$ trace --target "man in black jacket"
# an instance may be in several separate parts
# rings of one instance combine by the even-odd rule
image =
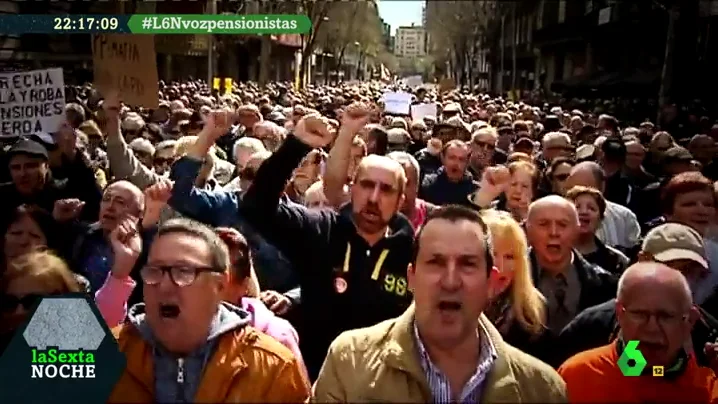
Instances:
[[[691,287],[697,284],[708,267],[704,242],[699,234],[690,227],[676,223],[667,223],[654,228],[646,235],[639,256],[639,261],[653,261],[662,263],[683,273]],[[560,358],[564,360],[580,352],[605,345],[616,337],[618,330],[616,318],[616,299],[613,299],[585,310],[563,329],[559,337]],[[718,335],[718,325],[712,317],[718,315],[714,302],[718,296],[714,293],[713,298],[709,298],[702,306],[703,316],[694,326],[692,333],[693,344],[698,362],[702,365],[709,365],[708,360],[702,348],[708,342],[713,343]]]
[[[477,188],[472,176],[467,169],[470,150],[466,143],[460,140],[452,140],[443,146],[441,156],[443,165],[436,173],[425,176],[420,187],[419,196],[426,201],[436,205],[458,204],[465,205],[469,204],[467,197],[474,192]]]
[[[350,203],[337,212],[331,210],[311,211],[301,206],[280,203],[280,196],[294,169],[312,149],[326,147],[334,137],[327,119],[315,114],[304,117],[282,145],[258,170],[254,182],[244,196],[240,212],[260,234],[284,253],[298,272],[303,293],[303,334],[300,338],[300,345],[311,377],[316,377],[331,342],[342,331],[369,326],[401,314],[412,302],[406,279],[406,269],[412,258],[414,230],[408,220],[397,211],[403,203],[406,178],[401,164],[386,157],[374,155],[365,158],[359,165],[354,176]],[[362,106],[355,105],[347,108],[343,115],[340,131],[359,132],[369,115]]]
[[[530,205],[526,222],[527,237],[531,247],[530,258],[533,282],[546,298],[546,306],[547,318],[546,325],[548,337],[543,348],[530,352],[546,362],[555,366],[560,365],[560,360],[555,357],[557,350],[551,346],[564,327],[586,308],[602,303],[616,296],[617,280],[615,276],[599,267],[589,263],[573,247],[578,231],[578,216],[574,204],[561,197],[554,195],[539,199]]]

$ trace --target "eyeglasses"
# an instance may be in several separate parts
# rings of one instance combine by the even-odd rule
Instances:
[[[33,309],[39,302],[43,297],[48,296],[52,296],[60,293],[51,293],[49,294],[29,294],[19,297],[13,295],[5,294],[0,297],[0,310],[4,312],[11,312],[16,310],[18,306],[22,306],[26,311]]]
[[[163,266],[147,265],[140,270],[140,275],[144,283],[150,286],[154,286],[160,284],[166,272],[169,274],[170,278],[175,285],[179,287],[186,287],[192,285],[201,273],[222,273],[225,271],[207,266],[192,266],[188,265],[168,266]]]
[[[657,311],[659,312],[652,312],[644,310],[630,310],[622,307],[622,310],[630,320],[641,326],[648,324],[651,318],[655,317],[657,323],[663,328],[674,327],[687,320],[688,320],[689,314],[680,314]]]

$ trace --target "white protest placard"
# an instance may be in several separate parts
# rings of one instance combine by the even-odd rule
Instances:
[[[411,76],[404,79],[406,85],[410,88],[414,89],[421,86],[423,84],[423,80],[421,75],[413,75],[415,76]]]
[[[410,112],[410,108],[412,99],[412,95],[408,93],[400,92],[388,92],[383,95],[383,101],[385,105],[384,111],[389,114],[393,114],[408,115]]]
[[[415,121],[420,120],[427,116],[437,117],[437,105],[434,103],[426,103],[424,104],[416,104],[411,106],[411,112],[412,120]]]
[[[52,133],[58,130],[64,118],[65,99],[63,69],[58,68],[0,74],[0,137],[27,135],[39,132]]]

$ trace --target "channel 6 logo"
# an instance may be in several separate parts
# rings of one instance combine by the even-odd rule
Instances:
[[[629,377],[640,376],[642,372],[646,367],[647,363],[642,353],[638,349],[639,341],[635,340],[630,340],[626,345],[621,356],[620,356],[617,364],[623,375]]]

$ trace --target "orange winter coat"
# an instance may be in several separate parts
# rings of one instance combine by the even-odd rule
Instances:
[[[219,336],[216,349],[205,368],[193,403],[227,403],[252,402],[275,403],[297,403],[307,401],[310,394],[309,383],[292,353],[277,341],[251,327],[247,326]],[[138,330],[132,324],[126,323],[112,330],[121,350],[126,356],[127,366],[107,403],[154,403],[154,381],[152,347],[141,336]]]

